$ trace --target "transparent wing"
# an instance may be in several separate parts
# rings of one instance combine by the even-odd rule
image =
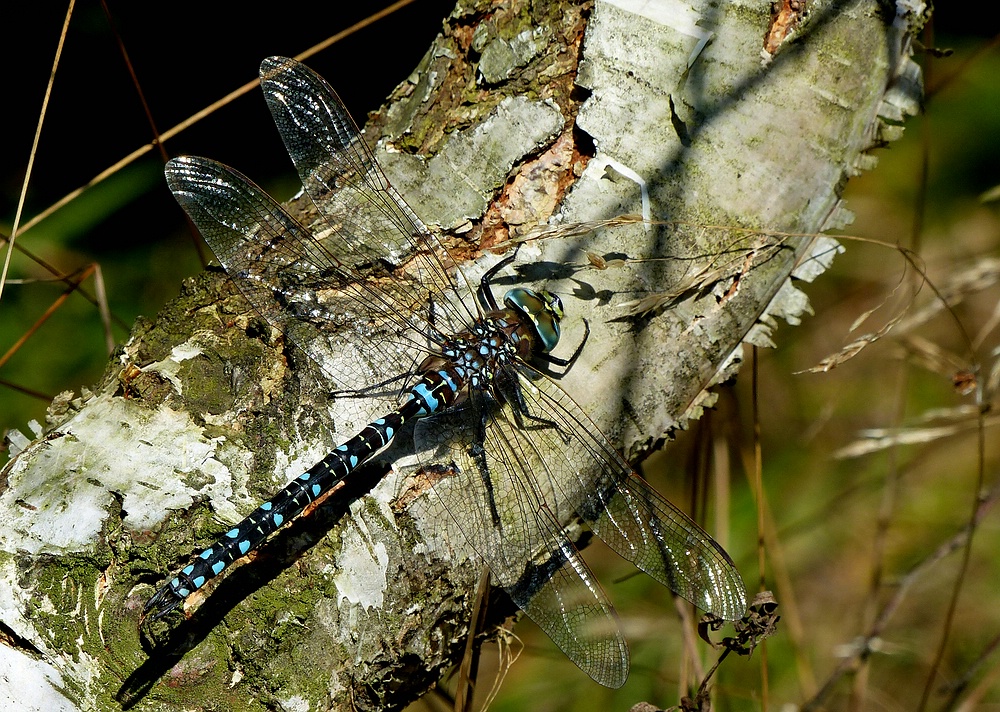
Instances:
[[[404,372],[414,361],[413,352],[426,349],[426,338],[415,327],[418,317],[415,308],[402,320],[399,313],[417,297],[399,280],[383,280],[377,291],[369,286],[378,277],[361,277],[346,267],[275,201],[238,171],[215,161],[197,157],[179,157],[168,162],[165,172],[169,187],[235,283],[257,311],[324,369],[336,388],[357,389],[385,380],[386,376]],[[330,335],[335,332],[356,348],[357,358],[341,358],[335,366],[329,361]],[[399,300],[384,308],[384,301]]]
[[[424,289],[438,299],[435,326],[443,333],[454,333],[466,327],[475,316],[459,298],[448,272],[453,265],[447,252],[431,234],[389,183],[343,104],[333,89],[323,78],[301,63],[284,57],[270,57],[263,61],[260,68],[261,86],[276,125],[301,179],[305,191],[325,219],[325,230],[316,236],[329,244],[328,249],[342,260],[357,265],[382,260],[399,266],[406,260],[406,270]]]
[[[534,416],[555,423],[557,427],[532,425],[531,447],[536,449],[532,475],[542,488],[552,493],[553,507],[563,516],[574,510],[609,547],[689,602],[726,620],[736,620],[746,612],[747,602],[744,584],[730,557],[704,530],[639,477],[578,405],[553,381],[529,366],[518,363],[521,392],[528,411]]]
[[[628,651],[614,610],[597,581],[563,531],[546,499],[523,470],[524,454],[534,448],[527,433],[511,427],[514,418],[503,415],[509,408],[498,408],[487,421],[484,449],[478,448],[473,435],[485,397],[479,396],[480,403],[420,421],[415,434],[418,449],[430,447],[429,462],[445,463],[452,474],[436,484],[426,503],[436,517],[449,518],[490,568],[493,578],[566,655],[593,679],[608,687],[621,687],[628,675]],[[483,452],[487,476],[476,453]]]

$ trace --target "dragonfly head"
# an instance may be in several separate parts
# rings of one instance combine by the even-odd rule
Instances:
[[[560,339],[560,330],[559,323],[564,315],[563,305],[560,298],[556,295],[544,290],[536,291],[524,288],[514,288],[507,292],[504,298],[504,303],[506,307],[515,311],[532,326],[535,334],[538,338],[543,353],[548,353],[554,349]]]

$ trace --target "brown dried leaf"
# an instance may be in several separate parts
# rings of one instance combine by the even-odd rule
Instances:
[[[810,373],[827,372],[853,358],[864,349],[882,338],[891,331],[893,327],[901,321],[906,312],[901,312],[882,327],[879,331],[866,334],[854,340],[846,345],[839,351],[824,358],[815,366],[805,370],[796,372],[796,374],[803,373]]]

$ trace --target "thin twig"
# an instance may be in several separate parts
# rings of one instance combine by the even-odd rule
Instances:
[[[14,243],[18,234],[18,229],[30,180],[51,93],[66,37],[69,23],[72,16],[75,0],[69,0],[67,10],[62,29],[60,33],[49,79],[46,87],[26,170],[20,193],[2,270],[0,274],[0,298],[2,298],[3,289],[8,272]]]

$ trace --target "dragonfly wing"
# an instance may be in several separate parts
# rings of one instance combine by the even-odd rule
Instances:
[[[362,264],[383,260],[397,266],[409,259],[407,269],[426,294],[454,294],[455,287],[447,271],[453,263],[446,252],[390,184],[336,92],[323,78],[301,63],[284,57],[270,57],[263,61],[260,68],[261,86],[279,132],[296,167],[306,193],[316,205],[326,222],[319,236],[342,261]],[[449,298],[437,306],[440,312],[436,325],[445,333],[460,331],[475,315],[468,311],[461,300]]]
[[[405,347],[412,347],[426,345],[407,343],[396,321],[385,321],[379,308],[381,302],[357,291],[357,277],[349,272],[271,197],[236,170],[210,159],[186,156],[170,160],[164,169],[169,187],[235,283],[254,308],[293,343],[319,364],[339,389],[359,388],[381,381],[409,365]],[[336,366],[331,363],[329,335],[335,331],[356,344],[357,358],[340,359]]]
[[[276,125],[303,183],[305,191],[337,226],[341,226],[342,254],[355,253],[363,260],[386,258],[396,260],[410,248],[421,223],[407,209],[388,197],[389,185],[375,162],[356,125],[332,87],[321,77],[297,61],[282,57],[268,57],[260,66],[261,86]]]
[[[482,449],[476,445],[474,435],[481,408],[490,405],[481,393],[470,398],[480,403],[427,418],[417,423],[415,435],[418,450],[424,451],[427,461],[443,464],[448,473],[423,500],[436,521],[450,520],[469,545],[489,565],[494,581],[504,588],[514,601],[555,642],[572,661],[597,682],[609,687],[621,687],[628,674],[628,651],[615,612],[599,584],[561,528],[525,469],[531,461],[523,459],[526,452],[534,450],[527,433],[510,427],[514,419],[499,409],[489,418]],[[484,476],[481,465],[484,460],[489,474]]]
[[[745,587],[733,561],[717,542],[686,515],[639,477],[580,407],[554,381],[527,365],[520,365],[521,391],[528,411],[534,416],[556,424],[552,426],[532,425],[534,446],[545,453],[544,470],[535,473],[537,478],[545,477],[561,517],[569,510],[575,511],[610,548],[686,600],[727,620],[736,620],[745,613],[747,603]]]

